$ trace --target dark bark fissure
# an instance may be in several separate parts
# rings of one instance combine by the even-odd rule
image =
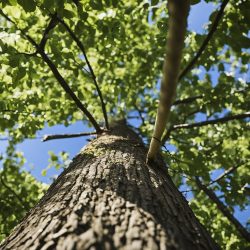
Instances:
[[[174,185],[167,173],[167,169],[160,158],[149,166],[145,164],[147,150],[143,145],[137,135],[124,124],[120,123],[109,132],[92,141],[75,157],[70,165],[51,186],[46,194],[37,205],[27,215],[0,247],[0,249],[37,249],[41,250],[54,249],[152,249],[218,249],[208,234],[199,223],[188,206],[187,202]]]

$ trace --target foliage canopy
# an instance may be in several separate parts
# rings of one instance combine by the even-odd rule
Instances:
[[[165,1],[154,0],[148,1],[124,0],[59,0],[0,0],[0,65],[0,130],[1,138],[9,138],[9,144],[6,152],[1,159],[3,167],[0,173],[2,180],[0,194],[1,199],[0,222],[0,241],[22,216],[25,211],[25,203],[30,208],[44,191],[46,187],[39,183],[28,173],[21,170],[23,159],[21,155],[15,152],[15,146],[27,138],[35,138],[36,132],[49,125],[63,124],[67,126],[80,120],[89,122],[89,118],[76,105],[69,93],[63,90],[49,62],[51,62],[77,98],[102,128],[104,124],[104,116],[97,84],[104,100],[109,119],[122,117],[130,121],[136,115],[139,119],[137,130],[147,143],[151,138],[158,100],[159,84],[161,77],[165,50],[168,14]],[[249,81],[250,41],[249,37],[250,9],[250,2],[232,0],[227,5],[215,33],[196,63],[181,79],[178,86],[176,100],[172,108],[163,154],[170,167],[169,171],[178,186],[188,185],[194,197],[190,202],[192,208],[201,221],[224,249],[247,249],[247,244],[231,222],[217,209],[215,204],[197,186],[196,175],[211,190],[213,190],[232,214],[236,209],[245,210],[249,204],[249,158],[250,154],[249,141],[250,134],[249,123]],[[206,2],[216,4],[203,33],[197,33],[189,29],[186,36],[182,65],[182,70],[196,54],[212,26],[222,2],[206,0]],[[217,170],[230,172],[219,180],[213,183]],[[25,198],[24,203],[13,204],[11,200],[15,196]],[[168,152],[169,145],[176,147],[174,151]],[[200,0],[194,0],[191,4],[199,4]],[[52,153],[52,161],[59,159]],[[76,38],[84,47],[80,48]],[[29,37],[39,46],[36,47]],[[194,124],[189,127],[182,124]],[[75,35],[75,40],[70,31]],[[196,124],[203,121],[208,122]]]

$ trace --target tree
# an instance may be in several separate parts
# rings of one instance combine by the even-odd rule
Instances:
[[[27,138],[35,137],[37,131],[47,124],[51,126],[63,123],[67,125],[82,119],[88,121],[98,135],[83,154],[76,157],[75,161],[82,160],[81,166],[88,164],[87,160],[104,155],[112,159],[110,167],[97,173],[114,179],[114,187],[101,176],[87,179],[103,189],[107,187],[131,204],[131,215],[139,206],[145,218],[134,214],[147,224],[151,215],[165,229],[167,220],[173,229],[168,230],[169,239],[172,230],[179,240],[173,241],[188,247],[187,243],[180,243],[183,238],[176,220],[172,219],[180,204],[188,214],[183,221],[185,226],[191,217],[201,234],[201,242],[206,242],[207,248],[215,248],[212,241],[189,211],[184,201],[175,189],[159,159],[150,165],[149,175],[145,175],[146,170],[142,162],[136,166],[137,176],[142,183],[142,187],[134,181],[121,181],[142,194],[150,183],[149,177],[155,176],[157,184],[164,182],[162,190],[157,198],[158,189],[154,187],[152,193],[145,192],[145,197],[124,196],[116,178],[121,174],[114,171],[114,165],[122,172],[127,157],[115,152],[111,142],[104,154],[102,146],[97,146],[98,150],[90,147],[112,133],[108,131],[110,117],[131,119],[135,116],[141,121],[136,130],[147,144],[152,136],[153,124],[157,107],[158,89],[157,85],[161,78],[166,40],[168,13],[165,1],[62,1],[44,1],[6,0],[1,2],[2,29],[1,34],[1,80],[0,91],[1,95],[0,108],[3,115],[0,120],[2,134],[10,140],[4,162],[14,157],[15,145]],[[165,145],[162,151],[162,156],[169,166],[168,170],[177,186],[188,185],[194,197],[191,206],[196,215],[223,248],[243,249],[248,247],[249,233],[237,220],[233,214],[237,205],[243,210],[249,205],[248,192],[249,175],[247,170],[249,153],[248,142],[249,135],[248,88],[249,37],[247,37],[249,20],[248,12],[250,5],[248,1],[223,1],[210,16],[210,23],[205,34],[198,34],[189,30],[187,33],[176,95],[168,125],[162,141]],[[75,207],[75,217],[83,215],[83,225],[74,224],[74,215],[70,219],[69,228],[78,225],[74,232],[78,235],[84,235],[82,240],[87,242],[92,236],[95,241],[88,244],[96,244],[102,235],[106,245],[115,246],[109,238],[114,227],[104,228],[101,234],[101,228],[89,230],[89,223],[93,222],[93,217],[87,215],[83,203],[79,209]],[[29,214],[34,214],[47,202],[54,199],[52,195],[57,192],[64,192],[67,185],[66,177],[78,174],[71,169],[79,169],[74,163],[54,183],[39,204]],[[160,197],[168,194],[171,198],[174,193],[180,202],[175,204],[170,219],[160,211],[154,211],[155,207],[148,203],[154,196],[165,211],[169,211]],[[56,243],[67,239],[68,229],[59,230],[61,226],[55,216],[53,221],[55,225]],[[119,142],[118,148],[127,143],[129,149],[136,148],[136,152],[147,155],[137,137],[128,142]],[[15,234],[23,229],[29,215],[26,218],[6,241],[9,245]],[[93,184],[77,180],[73,190],[80,191],[84,186]],[[99,211],[112,211],[106,205],[95,200],[100,206]],[[183,235],[190,240],[192,235],[186,225]],[[141,236],[141,228],[132,228],[132,233]],[[220,178],[213,178],[219,170],[225,171]],[[135,240],[136,247],[146,244]],[[169,145],[174,145],[175,151],[169,152]],[[46,247],[55,246],[48,239]],[[98,227],[103,223],[97,220],[94,224]],[[154,242],[148,237],[148,246]],[[81,197],[89,201],[94,197]],[[172,192],[166,192],[169,184]],[[129,150],[129,155],[138,156]],[[117,154],[117,158],[113,158],[110,154]],[[126,239],[120,238],[122,245]],[[192,239],[189,244],[193,244],[196,239]],[[39,244],[43,244],[43,235]],[[194,5],[200,1],[192,1]],[[50,139],[58,136],[46,137]]]

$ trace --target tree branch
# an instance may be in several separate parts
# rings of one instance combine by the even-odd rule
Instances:
[[[175,129],[186,128],[200,127],[213,124],[224,123],[233,120],[242,119],[250,117],[250,112],[245,113],[241,114],[225,117],[216,119],[205,121],[195,123],[191,124],[182,124],[174,125],[173,127],[174,131]]]
[[[135,103],[134,102],[134,106],[139,115],[140,118],[142,122],[142,125],[145,125],[145,120],[141,111]]]
[[[206,37],[197,53],[194,57],[189,63],[183,70],[180,74],[178,78],[179,81],[191,70],[206,48],[213,35],[217,29],[219,22],[222,17],[226,6],[229,1],[230,0],[224,0],[221,5],[219,12],[218,12],[212,25],[211,29]]]
[[[49,32],[53,29],[55,28],[58,23],[57,17],[57,13],[56,13],[52,15],[51,14],[51,18],[49,23],[45,30],[42,38],[39,45],[37,46],[39,46],[39,50],[43,50],[43,52],[47,41],[49,37]]]
[[[102,93],[98,85],[96,78],[96,76],[91,65],[89,61],[83,44],[74,33],[71,29],[62,19],[57,16],[57,20],[62,24],[70,35],[72,39],[76,42],[77,45],[80,49],[83,54],[84,57],[88,67],[92,76],[93,81],[99,96],[104,117],[106,128],[109,129],[109,126],[107,114],[105,103],[103,99]]]
[[[225,123],[229,121],[234,120],[248,118],[250,117],[250,112],[245,113],[241,114],[225,117],[212,120],[205,121],[189,124],[179,124],[171,126],[167,131],[164,136],[162,140],[163,145],[169,138],[170,134],[173,130],[180,129],[187,129],[196,127],[200,127],[213,124]]]
[[[198,99],[200,99],[204,97],[204,95],[199,95],[197,96],[189,97],[187,98],[174,101],[172,105],[187,104],[192,102]]]
[[[73,100],[77,106],[88,118],[96,130],[97,134],[102,132],[102,130],[92,115],[82,103],[71,89],[65,80],[57,69],[55,65],[49,58],[46,54],[34,40],[34,39],[29,36],[23,29],[18,28],[23,35],[25,37],[26,37],[29,42],[35,47],[37,51],[41,56],[43,60],[49,67],[57,80],[62,87],[65,91]],[[12,21],[9,17],[0,10],[0,14],[17,27],[16,23]]]
[[[75,94],[71,89],[65,80],[61,75],[57,69],[55,65],[43,51],[39,51],[39,52],[43,59],[50,68],[54,75],[57,80],[63,88],[68,95],[72,98],[79,109],[87,116],[89,120],[92,124],[96,130],[97,133],[101,133],[102,131],[102,130],[92,115],[87,109],[81,102]]]
[[[197,185],[209,198],[212,201],[217,205],[217,207],[228,220],[234,225],[236,229],[240,234],[243,238],[245,238],[249,243],[250,241],[250,234],[241,224],[233,215],[229,210],[220,200],[212,190],[207,188],[206,186],[202,184],[202,183],[198,177],[196,177],[195,180]]]
[[[245,163],[241,164],[239,164],[228,169],[217,178],[209,183],[208,186],[209,186],[215,183],[220,181],[222,179],[228,175],[232,173],[240,167],[245,165]]]
[[[167,40],[166,53],[163,65],[163,75],[161,83],[159,102],[158,106],[156,119],[152,137],[147,155],[146,163],[153,160],[160,149],[162,137],[166,127],[167,121],[168,123],[172,102],[173,102],[177,86],[180,65],[182,53],[182,47],[183,49],[187,22],[187,18],[189,11],[190,5],[190,1],[184,1],[168,0],[168,6],[169,16],[168,25],[169,27]]]
[[[49,140],[60,139],[70,138],[79,137],[86,136],[95,135],[98,133],[94,132],[88,132],[90,133],[85,133],[69,134],[61,134],[49,135],[45,135],[42,140],[44,142]]]
[[[27,205],[19,196],[12,188],[7,185],[3,179],[2,175],[0,178],[2,185],[14,195],[18,200],[24,209],[28,211],[29,209],[29,207]]]

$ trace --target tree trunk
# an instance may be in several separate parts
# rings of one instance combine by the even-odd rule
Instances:
[[[40,250],[53,249],[63,250],[78,249],[151,249],[219,249],[205,230],[200,224],[189,207],[187,202],[175,186],[167,173],[167,169],[163,162],[160,158],[149,166],[145,164],[147,150],[137,135],[123,123],[118,123],[109,132],[92,141],[75,157],[70,165],[51,186],[43,198],[27,215],[0,247],[0,249]]]

